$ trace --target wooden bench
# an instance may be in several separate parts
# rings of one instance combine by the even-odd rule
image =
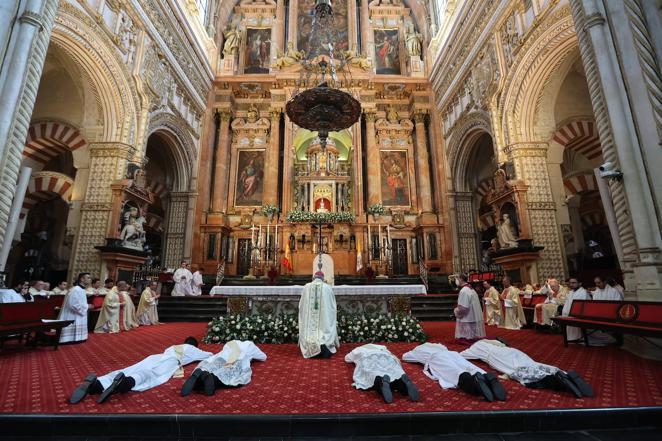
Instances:
[[[527,297],[525,293],[520,293],[520,300],[524,313],[525,317],[527,321],[527,327],[532,327],[534,324],[535,313],[535,309],[536,305],[544,302],[547,296],[542,294],[533,294]]]
[[[63,328],[74,322],[71,320],[44,322],[41,319],[47,319],[51,320],[55,318],[55,307],[56,301],[49,301],[51,299],[34,302],[24,303],[14,303],[0,304],[0,349],[7,337],[18,335],[21,336],[35,334],[33,339],[28,338],[26,344],[32,343],[35,347],[41,340],[49,340],[56,350],[58,346],[61,332]],[[55,331],[50,339],[46,339],[46,334]]]
[[[626,334],[662,338],[662,302],[634,301],[580,300],[574,300],[568,317],[557,316],[552,319],[561,326],[564,339],[564,345],[568,347],[567,331],[566,326],[573,326],[581,328],[585,344],[589,346],[587,329],[594,329],[612,332],[619,335]]]

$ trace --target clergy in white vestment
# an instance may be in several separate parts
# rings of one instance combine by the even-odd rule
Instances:
[[[199,268],[192,274],[191,287],[191,295],[196,296],[200,296],[202,293],[202,286],[204,285],[202,272]]]
[[[232,340],[226,343],[220,352],[200,362],[191,375],[184,384],[181,391],[181,396],[188,396],[192,390],[200,389],[208,396],[214,395],[216,389],[223,387],[233,387],[245,385],[251,382],[252,374],[251,364],[253,360],[265,361],[268,357],[251,341]]]
[[[68,287],[68,282],[66,281],[62,281],[58,283],[58,284],[53,290],[53,294],[56,295],[61,295],[63,296],[67,294],[69,290]]]
[[[540,292],[546,296],[545,301],[536,305],[534,313],[534,322],[539,325],[546,326],[551,326],[553,317],[557,316],[559,307],[565,304],[568,292],[567,288],[561,286],[557,279],[552,278],[547,280],[546,284],[541,288]]]
[[[330,358],[340,345],[337,332],[337,305],[331,286],[324,282],[324,273],[319,271],[315,273],[313,281],[303,286],[298,312],[299,346],[305,359],[318,356],[325,358]]]
[[[122,300],[120,298],[116,289],[111,289],[106,293],[94,331],[96,333],[116,333],[120,332],[120,317],[123,304]]]
[[[537,362],[520,350],[506,346],[503,342],[494,340],[484,340],[475,343],[469,348],[459,354],[469,360],[481,360],[496,370],[504,374],[504,378],[516,381],[529,388],[547,388],[557,390],[563,390],[573,393],[578,399],[584,396],[593,397],[592,388],[583,380],[579,374],[573,371],[563,371],[557,367]]]
[[[191,295],[192,293],[191,283],[192,283],[193,276],[189,268],[189,263],[186,261],[182,261],[180,267],[174,272],[173,277],[174,287],[171,294],[173,296],[182,296]]]
[[[595,277],[594,281],[596,288],[592,293],[592,300],[599,300],[622,301],[623,297],[621,293],[615,288],[609,285],[600,277]]]
[[[487,325],[499,325],[501,322],[501,302],[498,291],[487,281],[483,281],[483,287],[485,290],[483,298],[485,305],[485,317]]]
[[[89,296],[101,295],[105,294],[106,290],[102,290],[103,286],[102,287],[102,282],[101,280],[97,278],[93,278],[86,288],[85,291],[86,291],[86,295]]]
[[[121,317],[122,321],[121,325],[124,331],[139,327],[136,311],[133,301],[129,293],[130,287],[126,281],[119,281],[117,284],[116,290],[120,299],[124,306]]]
[[[88,315],[88,304],[85,289],[91,281],[90,273],[80,273],[77,279],[77,284],[69,291],[65,297],[59,313],[58,320],[74,320],[74,323],[62,329],[60,339],[60,343],[67,343],[82,342],[87,340],[88,332],[88,327],[87,323]]]
[[[36,280],[32,282],[32,286],[28,289],[29,296],[27,301],[34,301],[38,297],[42,297],[49,298],[49,293],[44,290],[44,284],[46,283],[41,280]]]
[[[572,306],[573,300],[591,300],[591,298],[586,290],[581,285],[577,278],[574,277],[569,279],[568,283],[570,291],[566,298],[561,316],[569,316]],[[583,340],[581,329],[573,326],[566,326],[567,337],[569,342]]]
[[[8,289],[2,288],[0,291],[0,303],[25,303],[25,298],[19,293],[12,289]]]
[[[137,363],[128,367],[114,371],[97,378],[95,374],[88,375],[72,394],[70,402],[74,404],[81,401],[88,394],[101,394],[97,402],[103,404],[113,393],[124,393],[130,390],[140,392],[153,388],[165,383],[170,379],[183,377],[183,367],[190,363],[203,360],[213,355],[212,353],[198,349],[198,341],[192,337],[188,337],[183,344],[168,347],[163,353],[149,356]]]
[[[502,292],[500,297],[503,303],[504,309],[504,320],[500,326],[507,329],[518,330],[524,325],[526,325],[526,321],[520,299],[520,291],[518,288],[511,285],[510,278],[506,276],[503,279],[504,290]]]
[[[160,295],[157,291],[158,282],[152,281],[142,292],[136,314],[137,315],[137,319],[140,325],[153,325],[160,324],[158,316],[157,306]]]
[[[468,282],[468,276],[465,274],[461,274],[458,279],[461,288],[458,297],[458,303],[454,311],[456,319],[455,333],[455,337],[459,339],[475,340],[486,337],[483,319],[483,313],[478,295]]]
[[[444,345],[436,343],[424,343],[403,355],[403,361],[414,362],[423,364],[423,371],[426,376],[438,382],[441,387],[445,389],[459,388],[464,391],[474,395],[481,395],[488,401],[492,401],[496,398],[502,401],[506,399],[506,391],[495,375],[486,371],[468,361],[457,352],[448,350]]]
[[[374,388],[382,397],[386,403],[391,403],[393,399],[391,388],[396,389],[409,396],[412,401],[418,401],[419,397],[418,390],[405,373],[399,361],[385,346],[373,344],[367,344],[356,348],[345,356],[345,362],[355,364],[353,375],[353,386],[358,389],[367,390]]]

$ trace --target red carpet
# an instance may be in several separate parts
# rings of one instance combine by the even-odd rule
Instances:
[[[89,341],[81,345],[63,346],[56,351],[46,347],[35,350],[22,349],[8,342],[0,356],[0,413],[152,413],[285,414],[334,413],[415,412],[474,410],[501,410],[651,406],[662,406],[662,363],[641,359],[615,347],[599,348],[572,347],[564,349],[561,336],[536,333],[528,330],[514,331],[488,329],[488,336],[501,336],[539,361],[580,372],[594,387],[597,397],[590,399],[576,399],[567,394],[527,389],[512,381],[505,382],[509,401],[489,403],[456,390],[443,390],[434,382],[423,375],[421,365],[402,363],[405,369],[421,391],[421,402],[413,403],[398,395],[392,405],[385,405],[374,392],[357,391],[351,387],[353,366],[342,359],[357,344],[343,344],[332,360],[303,360],[296,345],[259,345],[268,356],[268,361],[255,364],[252,384],[236,389],[218,390],[214,398],[195,394],[185,398],[178,395],[184,379],[173,379],[163,386],[144,392],[113,396],[107,403],[98,406],[91,397],[76,406],[67,403],[72,390],[87,373],[94,371],[101,374],[132,364],[150,354],[159,353],[169,345],[179,343],[188,335],[203,337],[206,323],[176,323],[154,327],[144,327],[125,333],[110,335],[90,335]],[[424,323],[431,341],[446,343],[450,349],[463,350],[452,343],[454,323]],[[392,352],[399,357],[415,344],[398,343],[388,345]],[[220,346],[202,345],[206,349],[217,352]],[[186,367],[186,377],[193,371],[195,364]]]

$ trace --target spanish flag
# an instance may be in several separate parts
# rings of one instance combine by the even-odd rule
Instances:
[[[359,274],[363,266],[362,261],[362,255],[361,242],[357,240],[357,249],[356,266],[356,270]]]
[[[286,242],[285,254],[282,260],[282,264],[288,271],[292,272],[293,268],[291,261],[291,252],[289,244],[289,241]]]

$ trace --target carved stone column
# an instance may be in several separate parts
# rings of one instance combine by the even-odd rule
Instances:
[[[556,215],[556,206],[551,189],[546,161],[548,144],[543,142],[514,143],[506,147],[506,152],[513,160],[518,180],[522,178],[529,187],[526,195],[527,207],[523,207],[528,213],[532,236],[535,245],[544,247],[540,254],[540,259],[537,263],[538,281],[551,277],[566,279],[566,273],[563,261],[564,256],[561,250],[561,240]]]
[[[365,114],[366,124],[367,164],[368,200],[368,206],[382,202],[381,201],[381,197],[380,182],[381,174],[379,150],[377,145],[376,138],[375,125],[376,113],[372,112],[366,112]]]
[[[72,254],[71,277],[84,271],[100,277],[104,277],[99,251],[94,247],[104,245],[106,236],[112,216],[112,182],[125,177],[127,163],[134,153],[134,147],[121,143],[90,143],[90,174],[85,198],[81,208],[81,219]]]
[[[468,192],[459,192],[455,194],[455,208],[458,243],[459,248],[458,253],[460,266],[459,271],[467,271],[470,269],[474,269],[479,267],[476,238],[476,223],[473,216],[473,200],[472,193]]]
[[[280,119],[281,113],[280,109],[273,109],[271,112],[271,121],[270,144],[266,154],[265,174],[264,185],[264,203],[277,205],[278,199],[278,176],[279,168],[278,168],[280,140]]]
[[[427,145],[425,123],[425,114],[420,112],[414,114],[416,137],[416,153],[415,157],[416,175],[418,203],[418,208],[424,213],[428,213],[432,212],[432,199],[430,179],[428,146]]]
[[[226,208],[227,201],[229,172],[228,147],[231,141],[229,131],[230,125],[231,113],[227,111],[221,111],[221,124],[220,128],[219,139],[215,156],[216,160],[214,174],[214,187],[212,193],[212,212],[217,213],[223,212]]]
[[[166,245],[164,266],[172,268],[176,268],[185,256],[185,239],[187,227],[187,217],[189,202],[189,192],[172,192],[168,209],[167,229],[165,243]]]

